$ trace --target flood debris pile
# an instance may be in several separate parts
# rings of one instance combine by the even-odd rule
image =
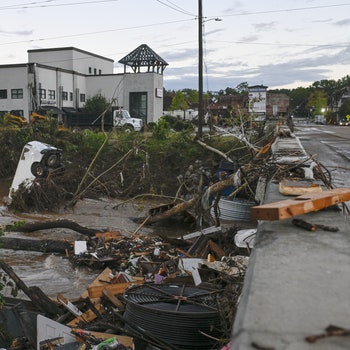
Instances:
[[[74,227],[82,233],[81,240],[70,242],[63,255],[76,266],[85,266],[99,273],[94,282],[75,300],[70,300],[60,293],[56,298],[48,298],[39,287],[28,287],[7,264],[1,261],[1,268],[27,296],[29,300],[13,299],[6,298],[4,306],[0,313],[0,325],[7,337],[0,336],[0,345],[6,348],[27,349],[57,349],[63,347],[69,349],[145,349],[150,345],[149,349],[190,350],[221,349],[230,339],[235,311],[242,288],[249,257],[249,250],[235,247],[233,241],[238,228],[232,227],[225,231],[218,227],[214,227],[210,230],[198,231],[179,238],[172,238],[135,234],[123,235],[119,232],[96,232],[78,224],[63,221],[56,223],[48,222],[46,227],[55,227],[59,225]],[[25,225],[23,230],[42,229],[44,224],[39,222]],[[12,322],[16,322],[17,332],[11,332]]]

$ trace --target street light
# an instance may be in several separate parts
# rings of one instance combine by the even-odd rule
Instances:
[[[198,88],[199,92],[198,97],[199,102],[198,105],[198,129],[197,134],[198,138],[202,138],[203,134],[203,121],[204,117],[203,110],[203,23],[210,21],[210,20],[221,21],[221,19],[217,18],[211,18],[203,21],[202,9],[202,0],[198,0]]]

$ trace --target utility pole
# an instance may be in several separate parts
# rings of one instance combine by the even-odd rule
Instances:
[[[198,97],[198,129],[197,136],[202,139],[203,131],[203,118],[204,120],[203,111],[203,25],[202,4],[202,0],[198,0],[198,88],[199,92]]]

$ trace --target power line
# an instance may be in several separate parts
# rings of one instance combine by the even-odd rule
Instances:
[[[164,0],[168,3],[172,5],[169,5],[164,2],[160,0],[155,0],[165,6],[170,8],[178,12],[188,15],[193,16],[197,16],[187,11],[180,7],[168,0]]]
[[[181,20],[165,22],[158,23],[145,25],[131,27],[121,28],[112,29],[99,31],[76,34],[65,35],[53,37],[34,39],[18,41],[9,42],[5,43],[0,43],[0,46],[17,44],[21,43],[34,42],[39,41],[52,40],[66,38],[70,38],[75,37],[92,35],[105,33],[112,32],[129,30],[136,29],[159,26],[169,24],[179,23],[191,21],[194,19],[189,20],[189,19],[186,20]]]
[[[349,6],[350,6],[350,3],[345,3],[341,4],[328,5],[318,6],[314,6],[306,7],[294,8],[275,10],[262,11],[252,12],[246,12],[230,14],[220,15],[220,17],[229,17],[244,16],[260,14],[265,14],[276,13],[287,12],[298,11],[309,10],[320,9],[336,7]]]
[[[188,20],[183,20],[155,23],[146,25],[122,28],[111,29],[92,32],[88,32],[76,34],[65,35],[53,37],[42,38],[1,43],[0,46],[40,41],[51,40],[84,36],[93,35],[111,32],[122,31],[151,27],[184,22],[189,21],[194,19],[186,19]],[[318,45],[312,44],[299,44],[267,43],[263,43],[240,41],[216,41],[214,42],[218,42],[234,44],[252,45],[273,46],[293,46],[316,47],[344,47],[348,46],[348,43],[331,44],[322,44]],[[319,6],[296,8],[277,10],[253,12],[249,12],[236,14],[228,14],[220,17],[227,17],[249,15],[272,13],[277,13],[289,11],[297,11],[315,9],[334,7],[346,6],[350,5],[349,3]],[[108,2],[114,2],[120,0],[96,0],[92,1],[84,1],[67,4],[53,4],[44,7],[62,6]],[[57,0],[46,0],[44,1],[38,1],[30,3],[35,5],[43,3],[49,3]],[[155,0],[166,6],[171,7],[160,0]],[[0,7],[0,10],[11,9],[7,6],[5,7]],[[184,10],[185,12],[179,11],[187,15],[193,15]],[[181,10],[181,8],[174,4],[174,11],[176,7]],[[22,6],[26,4],[14,5],[16,6]],[[172,4],[169,0],[164,0],[166,1]],[[176,43],[171,46],[177,45]],[[18,7],[15,9],[22,8]]]
[[[87,1],[73,2],[64,4],[60,4],[40,5],[40,4],[44,3],[48,3],[56,0],[48,0],[46,1],[33,2],[26,4],[12,5],[10,6],[0,7],[0,10],[10,10],[38,8],[62,7],[65,6],[82,5],[100,3],[112,2],[116,2],[120,0],[99,0]]]
[[[340,48],[349,46],[349,43],[346,42],[342,43],[343,42],[332,44],[310,44],[290,43],[277,43],[259,42],[239,41],[224,41],[216,40],[213,42],[217,43],[234,44],[251,45],[272,46],[284,46],[288,47],[290,46],[318,48],[325,48],[329,47],[331,48],[335,48],[339,47]]]
[[[17,5],[0,6],[0,10],[13,9],[17,9],[26,8],[29,6],[27,5],[35,4],[48,3],[57,0],[46,0],[44,1],[40,1],[28,3],[16,4]]]

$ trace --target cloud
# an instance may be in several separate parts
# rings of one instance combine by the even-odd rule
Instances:
[[[26,30],[10,31],[0,30],[0,33],[13,36],[13,35],[26,36],[31,35],[33,34],[33,30]]]
[[[270,31],[274,29],[275,29],[276,22],[272,21],[274,22],[260,23],[253,24],[253,25],[258,32],[265,31]]]
[[[256,67],[252,67],[242,60],[218,62],[209,64],[204,75],[204,90],[218,91],[227,87],[234,87],[243,82],[248,82],[249,85],[264,84],[272,88],[295,85],[300,86],[308,82],[318,81],[330,78],[334,62],[338,64],[347,65],[350,60],[350,43],[349,46],[341,50],[340,53],[329,50],[322,55],[312,55],[306,58],[299,58],[293,55],[285,62],[281,63],[260,65]],[[198,89],[198,73],[196,65],[179,68],[167,68],[164,77],[164,86],[166,89],[175,90],[186,88]]]
[[[339,26],[349,26],[350,24],[350,19],[346,19],[342,20],[334,22],[334,25]]]
[[[257,35],[249,35],[251,36],[246,36],[239,39],[239,40],[237,41],[246,43],[258,41],[260,37]]]

